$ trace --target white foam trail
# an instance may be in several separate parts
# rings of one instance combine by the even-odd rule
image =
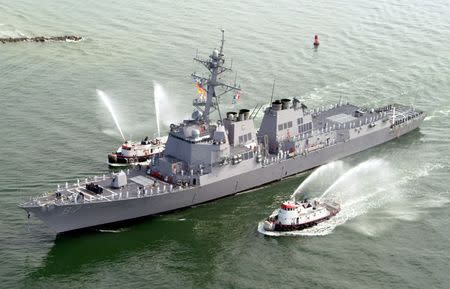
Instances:
[[[305,188],[309,188],[307,189],[314,192],[324,190],[336,180],[342,172],[345,164],[341,161],[335,161],[322,166],[321,166],[312,172],[297,188],[291,196],[291,199],[295,197],[298,194],[306,192]]]
[[[103,102],[109,111],[114,121],[116,126],[120,133],[124,141],[125,141],[125,138],[121,129],[117,118],[109,99],[107,95],[102,91],[98,89],[96,89],[97,94]]]
[[[439,110],[435,112],[445,116],[449,116],[450,114],[450,110]]]
[[[444,118],[450,116],[450,110],[438,110],[436,111],[435,111],[426,117],[425,117],[424,121],[428,121],[433,119],[436,118]]]
[[[99,229],[98,231],[102,233],[119,233],[124,232],[129,230],[126,228],[122,228],[120,229],[115,230],[109,229]]]

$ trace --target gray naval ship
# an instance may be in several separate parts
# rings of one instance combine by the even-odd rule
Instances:
[[[241,88],[220,82],[221,74],[231,70],[226,65],[223,51],[224,43],[223,30],[220,49],[215,49],[208,58],[193,58],[208,70],[208,77],[203,77],[193,73],[193,78],[205,89],[206,95],[193,101],[194,111],[192,118],[171,126],[163,154],[152,159],[148,167],[139,166],[106,176],[96,176],[61,187],[54,192],[31,198],[19,206],[45,223],[54,231],[59,233],[133,219],[188,207],[245,191],[313,168],[334,160],[354,154],[397,138],[417,128],[425,118],[425,113],[408,106],[389,104],[376,108],[365,108],[346,103],[339,103],[309,110],[298,98],[275,100],[265,109],[261,125],[258,130],[254,123],[255,114],[244,108],[237,112],[228,112],[222,117],[219,106],[220,96],[228,92],[238,92]],[[214,111],[218,112],[218,121],[212,121],[210,117]]]

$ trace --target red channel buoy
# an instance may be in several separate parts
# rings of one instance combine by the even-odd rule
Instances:
[[[320,44],[319,40],[318,35],[315,35],[314,40],[314,47],[316,47],[317,48]]]

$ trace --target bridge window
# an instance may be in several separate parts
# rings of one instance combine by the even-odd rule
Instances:
[[[291,121],[287,122],[286,122],[278,125],[278,130],[280,131],[284,129],[292,128],[293,124],[293,122]]]
[[[297,128],[299,128],[299,133],[303,133],[311,130],[312,128],[312,123],[310,122],[311,123],[306,123],[301,125]]]
[[[250,159],[248,158],[253,158],[253,154],[254,155],[252,151],[247,151],[249,152],[242,153],[242,159],[245,160]]]

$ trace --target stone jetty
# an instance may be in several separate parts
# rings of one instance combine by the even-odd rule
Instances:
[[[68,35],[70,36],[55,36],[47,37],[43,36],[31,37],[16,37],[0,38],[0,43],[4,43],[2,44],[8,43],[29,42],[37,42],[58,41],[78,41],[82,40],[82,37],[78,36]]]

